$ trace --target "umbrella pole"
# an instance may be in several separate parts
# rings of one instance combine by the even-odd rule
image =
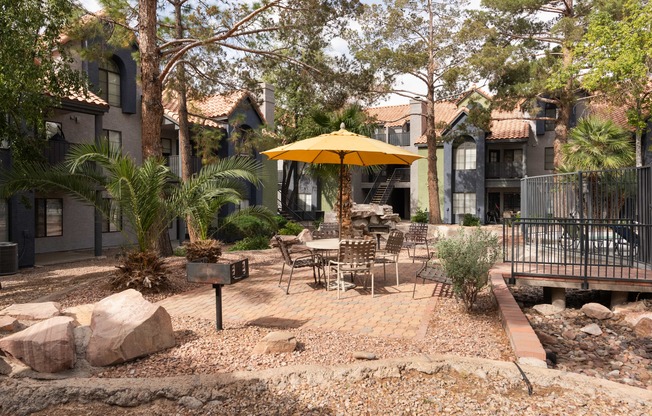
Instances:
[[[342,219],[343,206],[342,208],[343,202],[342,200],[343,196],[343,189],[344,159],[344,154],[340,152],[340,160],[339,195],[339,204],[340,202],[339,209],[339,238],[342,239],[342,226],[343,218]]]

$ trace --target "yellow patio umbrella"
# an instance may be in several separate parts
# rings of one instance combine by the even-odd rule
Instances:
[[[393,145],[361,135],[347,131],[343,122],[337,131],[302,140],[262,152],[272,160],[286,160],[322,164],[340,164],[339,197],[340,201],[339,218],[341,236],[342,214],[342,178],[345,164],[363,166],[390,164],[410,165],[414,161],[424,157]]]

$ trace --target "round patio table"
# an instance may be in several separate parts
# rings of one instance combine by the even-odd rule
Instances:
[[[319,251],[338,251],[339,249],[340,240],[337,238],[331,238],[327,239],[319,239],[306,242],[305,244],[308,248]],[[340,289],[345,291],[348,289],[354,288],[356,285],[350,282],[339,281]],[[331,283],[331,287],[327,287],[327,290],[337,289],[338,282],[337,280]],[[326,256],[325,259],[328,259],[329,256]]]

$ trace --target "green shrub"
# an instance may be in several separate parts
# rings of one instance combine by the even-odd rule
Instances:
[[[487,284],[489,271],[500,256],[500,246],[497,236],[480,228],[476,228],[470,233],[461,232],[458,236],[442,239],[437,245],[438,256],[446,274],[452,281],[454,293],[462,300],[467,310],[471,310],[475,302],[477,295]]]
[[[419,208],[411,218],[411,221],[417,223],[428,223],[428,214],[427,210],[425,211]]]
[[[179,246],[175,248],[174,247],[173,254],[174,256],[181,257],[185,257],[186,255],[186,250],[185,246]]]
[[[284,227],[287,224],[288,220],[284,217],[280,215],[276,215],[274,218],[277,224],[277,228],[280,229]]]
[[[281,235],[298,235],[304,228],[303,226],[297,223],[292,221],[288,221],[283,228],[282,228],[277,232]]]
[[[464,226],[479,226],[480,224],[480,219],[472,214],[466,213],[463,215],[462,224]]]
[[[270,249],[269,242],[269,237],[264,236],[260,235],[262,236],[247,237],[235,243],[229,250],[230,251],[258,250]]]
[[[254,216],[245,215],[234,219],[220,227],[217,236],[221,241],[230,242],[241,240],[247,237],[262,236],[269,238],[276,233],[276,223],[271,224],[261,219]]]

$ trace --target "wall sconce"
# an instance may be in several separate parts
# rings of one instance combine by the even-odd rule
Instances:
[[[80,122],[78,121],[78,117],[76,116],[70,116],[69,118],[76,123]]]

